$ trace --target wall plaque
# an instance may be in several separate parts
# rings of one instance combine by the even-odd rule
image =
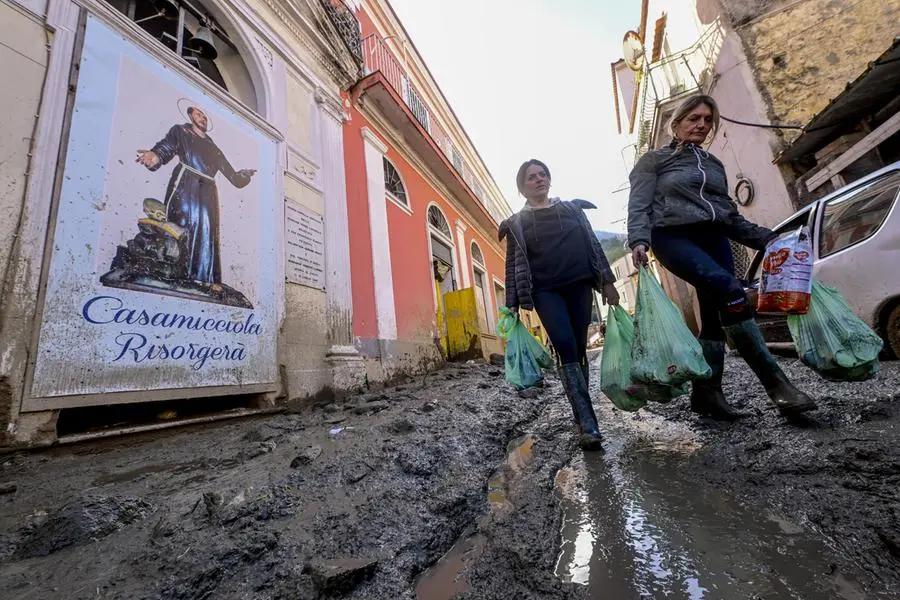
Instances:
[[[324,223],[322,216],[289,200],[285,200],[285,276],[287,282],[306,286],[321,290],[325,289]]]

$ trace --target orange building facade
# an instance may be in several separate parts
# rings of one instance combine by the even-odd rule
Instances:
[[[447,338],[460,315],[446,311],[447,294],[469,290],[474,295],[478,324],[478,342],[470,354],[485,356],[502,348],[496,334],[497,309],[504,304],[504,249],[497,240],[498,222],[510,214],[509,206],[389,4],[382,0],[366,0],[355,7],[361,30],[364,70],[361,78],[348,92],[345,105],[349,118],[343,126],[352,281],[353,333],[359,353],[366,359],[368,378],[378,380],[421,370],[445,358],[456,358]]]

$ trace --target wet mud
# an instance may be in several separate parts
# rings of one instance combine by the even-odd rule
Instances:
[[[9,491],[0,496],[0,584],[4,599],[233,599],[250,600],[353,598],[425,600],[684,599],[883,599],[899,597],[900,567],[898,398],[900,367],[889,363],[875,380],[861,384],[828,384],[791,360],[784,362],[788,374],[819,399],[822,408],[803,423],[789,424],[767,408],[762,390],[738,360],[729,359],[725,390],[735,404],[755,414],[730,427],[696,419],[682,399],[633,414],[616,411],[600,393],[596,361],[592,387],[607,451],[587,454],[576,448],[571,414],[558,381],[549,376],[543,389],[520,395],[504,383],[500,368],[474,364],[447,368],[387,390],[349,399],[344,403],[252,420],[145,435],[0,458],[0,479]]]
[[[634,558],[625,568],[631,597],[665,598],[766,598],[881,599],[900,597],[900,486],[900,363],[886,363],[876,379],[863,383],[828,383],[793,359],[782,360],[784,369],[797,385],[818,399],[820,409],[790,424],[769,407],[762,389],[740,360],[729,357],[724,389],[733,404],[753,415],[737,423],[725,426],[692,416],[685,398],[633,415],[604,407],[606,427],[621,432],[622,449],[614,448],[604,459],[574,466],[578,478],[574,500],[564,499],[570,532],[564,534],[564,578],[589,581],[590,588],[617,585],[622,571],[606,569],[597,553]],[[592,526],[593,552],[579,541]],[[617,514],[618,524],[609,527],[610,514]],[[624,546],[632,550],[622,553],[608,549]],[[597,501],[609,499],[605,508]]]
[[[474,364],[441,370],[386,391],[348,399],[346,403],[253,420],[146,435],[0,458],[0,480],[16,482],[15,492],[0,496],[0,585],[5,600],[114,598],[129,599],[217,599],[414,598],[423,574],[492,512],[487,487],[503,488],[496,472],[503,469],[511,442],[522,439],[547,408],[542,395],[523,398],[505,384],[498,368]],[[557,461],[561,467],[572,451],[563,444]],[[528,464],[543,464],[539,456]]]
[[[846,571],[837,567],[838,554],[822,537],[767,508],[740,504],[731,492],[707,485],[684,471],[685,459],[676,452],[653,449],[629,448],[622,444],[611,444],[605,457],[589,456],[570,467],[572,480],[561,493],[564,510],[563,540],[556,572],[560,578],[587,586],[594,598],[662,598],[682,600],[750,598],[858,600],[864,598],[892,598],[885,592],[866,592],[851,568]]]

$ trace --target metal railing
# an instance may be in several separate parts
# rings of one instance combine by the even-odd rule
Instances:
[[[358,59],[362,60],[362,48],[361,29],[360,24],[352,9],[342,0],[322,0],[322,4],[332,23],[338,31],[348,48]]]
[[[716,20],[693,45],[683,51],[674,53],[646,66],[641,74],[642,87],[636,119],[637,141],[635,152],[635,161],[652,148],[656,143],[655,135],[661,115],[661,106],[683,96],[702,89],[708,84],[724,40],[723,24]]]
[[[383,38],[376,34],[371,34],[363,39],[361,45],[366,74],[380,72],[395,91],[403,100],[419,123],[429,134],[437,146],[458,172],[480,203],[488,209],[494,219],[500,222],[505,216],[498,219],[498,211],[488,204],[482,187],[478,184],[476,175],[465,162],[450,137],[441,126],[428,106],[407,76],[403,65],[394,55]],[[481,194],[475,191],[481,189]]]

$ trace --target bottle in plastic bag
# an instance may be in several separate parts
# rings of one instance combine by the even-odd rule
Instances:
[[[505,355],[505,378],[511,385],[520,390],[535,386],[543,381],[543,368],[553,368],[554,362],[549,352],[528,330],[515,313],[503,306],[499,312],[499,318],[497,328],[499,336],[506,342]]]
[[[880,369],[878,357],[883,348],[884,341],[852,311],[837,290],[828,287],[813,280],[809,312],[805,315],[789,315],[787,319],[789,329],[802,362],[827,379],[838,381],[863,381],[875,375]]]
[[[766,249],[763,263],[757,307],[758,312],[778,312],[790,314],[805,314],[809,309],[811,295],[813,263],[811,242],[808,228],[803,226],[796,230],[782,235],[770,242]]]
[[[634,339],[632,350],[631,376],[633,381],[653,386],[663,386],[681,391],[688,382],[695,379],[705,379],[711,376],[711,369],[704,359],[701,346],[685,323],[680,311],[668,297],[655,277],[642,267],[639,272]]]

